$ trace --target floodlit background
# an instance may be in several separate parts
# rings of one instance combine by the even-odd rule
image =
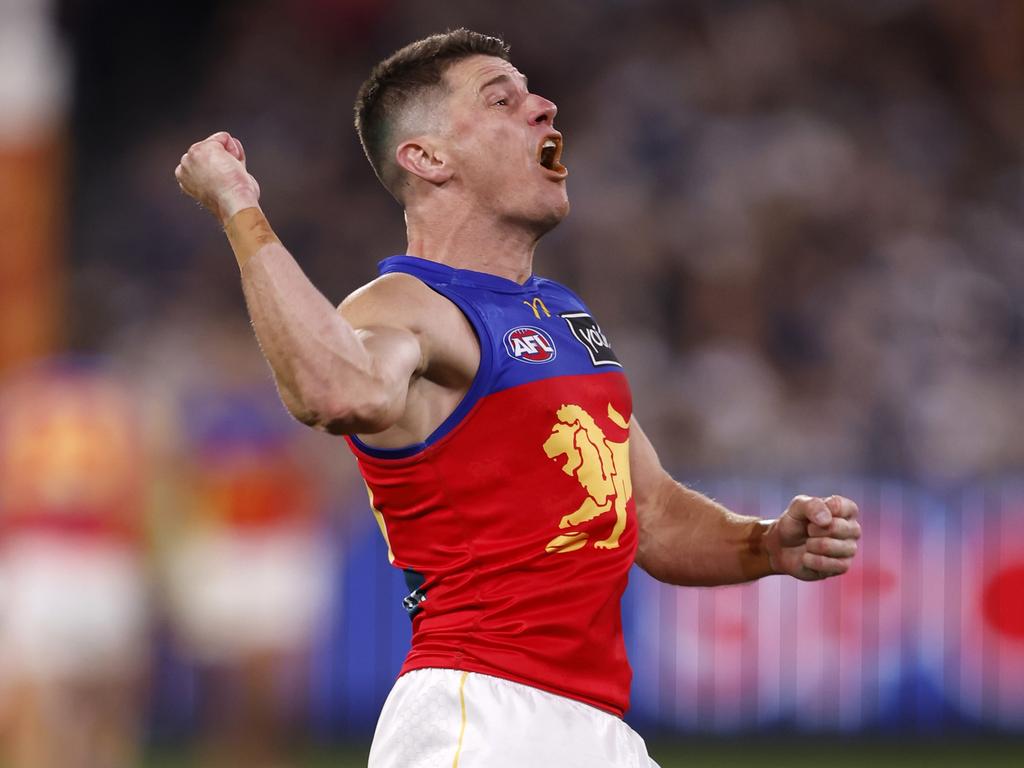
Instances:
[[[793,494],[843,492],[860,502],[866,534],[857,567],[845,578],[813,586],[777,579],[721,590],[676,590],[635,572],[623,608],[635,674],[631,720],[663,765],[829,764],[1014,764],[1024,727],[1024,4],[1018,0],[693,0],[462,1],[340,0],[132,3],[110,0],[0,1],[0,740],[10,767],[358,765],[410,637],[400,574],[393,573],[345,445],[288,421],[248,326],[233,257],[214,221],[180,193],[171,172],[189,144],[223,128],[242,138],[271,223],[316,284],[334,302],[374,276],[377,260],[404,250],[401,212],[374,179],[350,125],[353,95],[374,62],[414,38],[460,25],[504,36],[533,89],[558,103],[573,213],[538,249],[536,271],[568,283],[586,298],[631,376],[638,416],[675,476],[744,512],[775,517]]]

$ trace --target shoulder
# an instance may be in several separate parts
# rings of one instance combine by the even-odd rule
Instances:
[[[447,314],[458,312],[452,304],[415,277],[402,273],[392,273],[381,276],[350,294],[338,307],[339,312],[355,329],[377,326],[400,327],[418,333]]]
[[[439,365],[443,368],[475,368],[479,355],[476,335],[466,317],[456,305],[415,277],[404,273],[391,273],[382,276],[356,290],[339,305],[338,311],[354,329],[371,331],[383,328],[397,329],[410,333],[415,337],[429,369]]]

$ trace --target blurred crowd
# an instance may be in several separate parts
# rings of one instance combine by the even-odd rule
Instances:
[[[351,503],[344,490],[324,482],[323,448],[304,441],[246,363],[242,345],[222,328],[190,346],[187,363],[170,367],[147,355],[172,353],[156,339],[143,357],[152,365],[141,371],[123,367],[110,357],[65,356],[35,363],[7,375],[0,386],[0,761],[13,768],[126,768],[138,764],[140,735],[157,700],[168,695],[160,649],[178,661],[179,681],[193,690],[185,709],[198,726],[190,728],[205,766],[281,766],[291,730],[308,714],[311,652],[324,629],[341,559],[339,502],[329,504],[329,492]]]
[[[376,260],[404,250],[402,213],[374,179],[350,127],[352,96],[373,62],[415,36],[462,24],[506,37],[532,88],[559,104],[573,213],[538,249],[536,271],[568,282],[586,298],[630,371],[638,415],[669,465],[694,478],[721,473],[863,472],[944,481],[1011,472],[1024,462],[1024,438],[1014,424],[1024,405],[1024,216],[1024,5],[1013,0],[833,0],[817,3],[615,0],[587,3],[522,2],[511,9],[472,2],[293,2],[216,5],[146,54],[118,26],[98,27],[69,12],[66,24],[80,46],[73,251],[78,342],[123,354],[124,336],[190,335],[180,317],[202,315],[211,326],[242,316],[234,264],[216,226],[179,195],[169,172],[190,142],[225,128],[243,139],[273,225],[317,284],[334,302],[373,276]]]

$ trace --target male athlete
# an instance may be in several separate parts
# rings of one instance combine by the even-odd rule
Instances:
[[[272,231],[258,204],[259,190],[238,140],[223,131],[191,146],[175,172],[180,186],[220,219],[236,256],[252,323],[287,409],[301,422],[346,437],[369,489],[370,502],[395,566],[404,569],[411,592],[404,602],[413,622],[412,648],[381,715],[369,757],[372,767],[653,766],[642,739],[623,722],[631,676],[621,633],[620,600],[633,561],[657,579],[679,585],[726,585],[778,573],[812,581],[848,571],[860,536],[856,504],[842,497],[796,497],[778,519],[770,522],[736,515],[669,477],[633,415],[628,382],[606,337],[577,295],[532,273],[535,244],[569,213],[561,135],[554,128],[555,104],[529,90],[502,41],[462,29],[414,42],[376,66],[356,102],[356,128],[375,174],[406,210],[408,253],[381,261],[381,276],[334,307],[314,287]]]

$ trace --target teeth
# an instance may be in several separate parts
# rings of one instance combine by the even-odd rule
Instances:
[[[542,145],[540,155],[540,164],[549,169],[554,169],[554,164],[558,146],[556,141],[552,138],[548,138]]]

